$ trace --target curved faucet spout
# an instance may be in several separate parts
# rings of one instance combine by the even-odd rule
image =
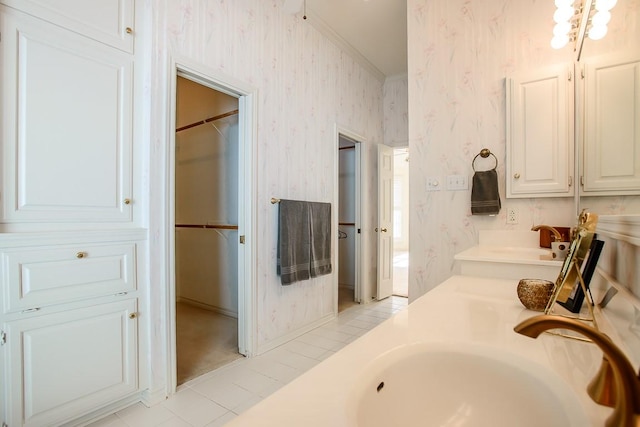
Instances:
[[[611,415],[607,420],[606,425],[610,427],[631,427],[640,425],[640,379],[629,361],[624,354],[607,335],[577,320],[555,315],[539,315],[528,319],[515,326],[514,330],[519,333],[536,339],[544,331],[557,328],[575,331],[587,337],[601,349],[611,365],[613,371],[615,392],[617,397],[615,408]]]
[[[553,233],[554,237],[554,241],[555,241],[559,242],[563,240],[562,234],[556,229],[553,227],[546,225],[536,225],[532,226],[531,231],[537,231],[541,229],[545,229],[550,231]]]

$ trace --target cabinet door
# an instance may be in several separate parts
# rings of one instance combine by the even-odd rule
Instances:
[[[134,5],[134,0],[2,0],[5,4],[66,28],[77,32],[130,53],[133,51]]]
[[[585,61],[585,119],[582,191],[587,195],[623,195],[640,194],[640,53],[632,57],[608,57],[590,58]]]
[[[129,318],[136,309],[135,299],[117,302],[9,322],[5,326],[7,339],[6,384],[9,388],[7,395],[7,423],[11,426],[30,426],[59,425],[96,408],[115,401],[137,391],[138,387],[137,362],[137,317]]]
[[[127,199],[131,197],[132,96],[133,60],[131,55],[66,30],[5,8],[0,14],[3,42],[0,46],[3,64],[0,70],[3,98],[2,126],[3,138],[3,187],[2,201],[4,222],[75,222],[130,221],[132,208]]]
[[[526,197],[566,197],[572,195],[573,153],[573,89],[572,66],[563,65],[529,72],[507,79],[507,154],[506,177],[507,197],[513,198]]]

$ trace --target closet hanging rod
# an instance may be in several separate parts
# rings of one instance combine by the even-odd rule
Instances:
[[[237,225],[219,224],[214,225],[212,224],[175,224],[176,229],[177,228],[191,228],[214,229],[224,229],[237,230],[238,226]]]
[[[198,126],[227,117],[237,114],[238,114],[239,110],[235,110],[212,117],[208,118],[204,120],[200,121],[187,125],[181,127],[176,129],[176,133],[185,130]]]

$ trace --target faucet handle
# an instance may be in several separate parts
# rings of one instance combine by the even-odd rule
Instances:
[[[598,371],[587,387],[587,391],[592,400],[599,404],[610,407],[615,407],[617,399],[618,399],[613,370],[607,357],[603,354],[602,362]]]

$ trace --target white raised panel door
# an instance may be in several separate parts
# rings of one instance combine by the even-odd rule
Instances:
[[[128,52],[133,52],[134,22],[134,0],[3,0],[3,3],[48,21]]]
[[[640,194],[640,53],[630,57],[608,57],[588,58],[585,62],[585,120],[582,192],[587,195],[621,195]]]
[[[4,222],[75,222],[130,221],[132,207],[127,200],[131,197],[132,95],[133,62],[131,55],[17,12],[8,12],[2,13],[2,77],[3,109],[2,118],[4,163],[2,205]]]
[[[6,421],[9,426],[31,426],[60,425],[99,407],[138,391],[136,300],[130,300],[116,302],[10,322],[6,324],[8,359],[6,365],[8,392]]]
[[[507,154],[506,177],[507,197],[512,198],[537,197],[566,197],[572,195],[573,155],[573,80],[572,66],[564,65],[526,72],[507,79]]]
[[[394,152],[392,147],[379,144],[378,149],[378,262],[377,269],[378,273],[377,288],[377,292],[376,299],[381,300],[392,295],[393,289],[393,204]]]

